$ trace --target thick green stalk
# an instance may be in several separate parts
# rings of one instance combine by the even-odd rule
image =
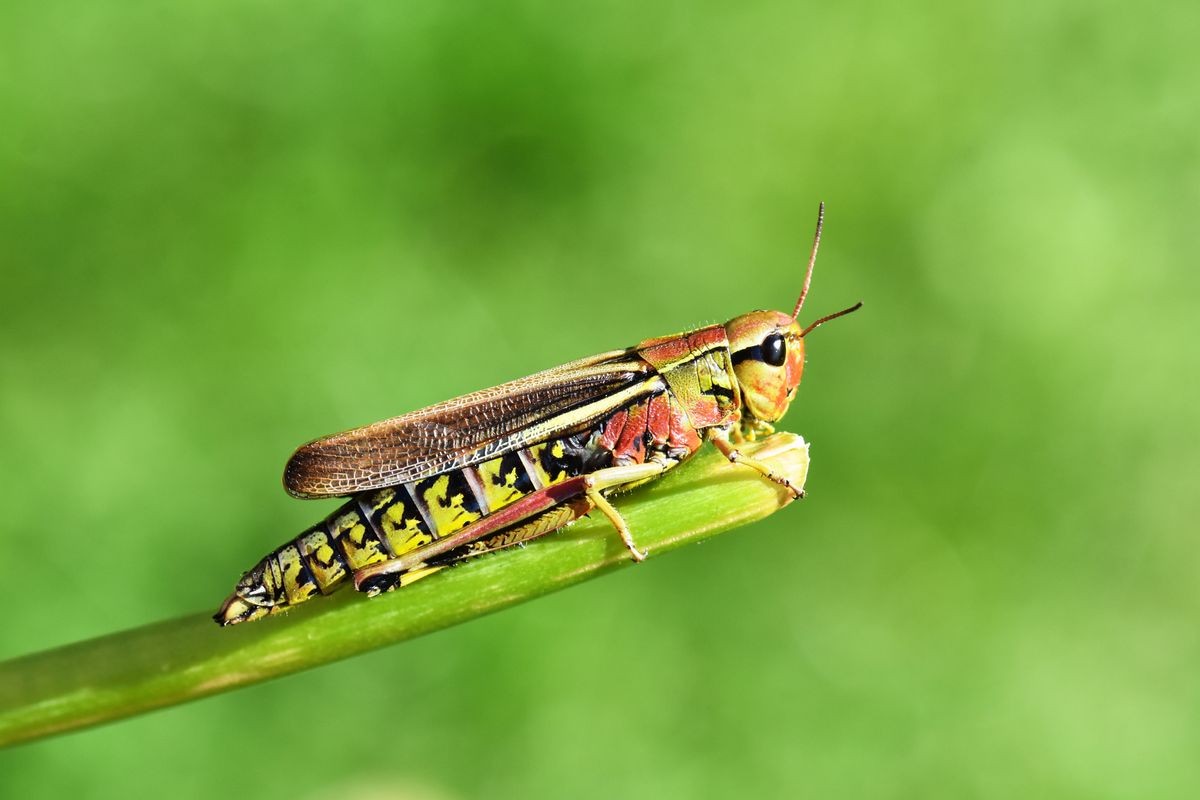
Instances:
[[[627,552],[603,516],[595,514],[567,530],[541,539],[527,547],[488,555],[370,601],[352,591],[304,605],[288,615],[222,629],[204,612],[0,663],[0,747],[149,711],[323,664],[427,633],[560,589],[612,569],[630,566]],[[649,549],[651,557],[767,516],[790,501],[790,494],[746,467],[733,465],[709,449],[652,485],[620,499],[618,505],[641,547]],[[742,449],[801,487],[808,469],[807,447],[797,435],[779,434]]]

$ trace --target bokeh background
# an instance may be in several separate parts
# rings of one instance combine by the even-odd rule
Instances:
[[[804,386],[784,425],[814,443],[809,499],[760,525],[480,621],[310,673],[0,754],[0,796],[122,798],[153,790],[184,798],[730,797],[1194,798],[1200,790],[1197,317],[1200,198],[1199,11],[1193,2],[894,3],[690,4],[196,2],[160,5],[16,0],[0,5],[0,541],[4,554],[2,658],[215,606],[244,567],[329,509],[288,499],[278,487],[282,462],[299,442],[647,337],[793,303],[819,199],[830,205],[808,319],[864,299],[866,309],[813,335]]]

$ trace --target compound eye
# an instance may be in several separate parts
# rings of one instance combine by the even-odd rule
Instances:
[[[786,357],[786,343],[784,337],[777,333],[773,333],[764,339],[761,345],[761,349],[763,361],[768,364],[774,366],[781,366],[785,363]]]

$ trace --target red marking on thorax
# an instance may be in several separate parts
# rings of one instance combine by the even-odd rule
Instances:
[[[648,413],[647,428],[654,444],[659,445],[665,444],[668,440],[670,432],[671,415],[670,402],[668,397],[665,393],[656,395],[648,401]]]
[[[689,454],[697,451],[702,444],[702,440],[682,406],[674,397],[669,401],[670,418],[668,444],[671,448],[686,450]]]
[[[726,415],[718,406],[715,398],[705,395],[684,398],[685,410],[691,425],[698,428],[706,428],[721,424]]]
[[[689,360],[715,346],[728,346],[727,336],[723,325],[714,325],[689,332],[646,340],[636,346],[638,353],[653,366],[661,371],[671,369],[677,362]]]
[[[724,425],[736,417],[737,411],[721,407],[712,395],[696,393],[694,380],[691,375],[680,376],[680,372],[689,370],[694,372],[704,367],[698,361],[702,355],[716,348],[728,348],[728,338],[723,325],[713,325],[690,332],[645,341],[637,346],[638,353],[664,376],[679,401],[685,404],[687,425],[695,430]],[[677,376],[673,384],[672,373]]]
[[[599,439],[599,445],[610,452],[614,450],[620,437],[628,415],[626,410],[622,409],[608,418]]]
[[[687,336],[687,340],[692,352],[696,353],[708,350],[715,346],[728,346],[727,334],[723,325],[714,325],[691,332]]]
[[[629,413],[617,444],[613,451],[613,455],[615,463],[643,463],[645,455],[645,435],[647,428],[647,403],[640,403],[629,408]]]
[[[674,336],[645,342],[637,346],[639,355],[661,372],[668,370],[681,361],[687,360],[691,354],[688,337],[682,336]]]

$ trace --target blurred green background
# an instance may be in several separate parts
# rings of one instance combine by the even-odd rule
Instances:
[[[866,309],[813,335],[805,383],[784,425],[814,443],[808,500],[755,527],[489,618],[311,673],[0,754],[2,797],[129,797],[151,788],[186,798],[730,797],[1195,797],[1200,790],[1200,658],[1197,531],[1200,419],[1196,336],[1200,201],[1199,9],[1191,2],[902,3],[595,4],[17,3],[0,6],[0,472],[4,571],[0,658],[216,606],[244,567],[330,509],[286,498],[278,483],[282,464],[297,443],[596,352],[795,300],[818,200],[830,209],[807,319],[864,299]]]

